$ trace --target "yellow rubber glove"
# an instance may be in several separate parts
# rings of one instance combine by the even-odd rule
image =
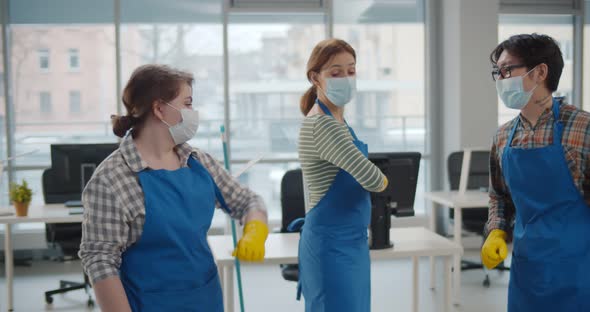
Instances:
[[[386,187],[387,189],[388,184],[388,180],[386,176],[384,176],[384,180],[383,184],[382,189],[379,190],[379,192],[381,192],[385,191]]]
[[[493,268],[500,264],[507,256],[508,251],[507,248],[506,239],[507,235],[505,231],[496,229],[490,232],[481,250],[481,256],[483,264],[489,269]]]
[[[238,259],[244,261],[255,261],[259,262],[264,260],[265,250],[265,242],[269,232],[267,224],[259,220],[252,220],[247,222],[244,228],[244,234],[238,243],[237,248],[233,251],[232,256],[237,256]]]

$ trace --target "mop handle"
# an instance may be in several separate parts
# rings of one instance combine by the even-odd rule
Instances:
[[[238,260],[237,255],[234,259],[236,271],[238,287],[239,300],[241,312],[245,312],[243,296],[241,276],[241,269],[239,260]],[[228,154],[227,142],[227,138],[224,125],[223,124],[220,128],[223,147],[224,162],[225,168],[230,173],[230,166]],[[232,234],[234,249],[237,248],[237,241],[236,228],[235,221],[230,217],[232,232]],[[229,298],[229,300],[233,300],[233,298]]]

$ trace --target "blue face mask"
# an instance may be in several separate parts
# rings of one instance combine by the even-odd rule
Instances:
[[[342,107],[349,103],[354,96],[356,92],[356,77],[344,77],[342,78],[326,78],[326,91],[322,91],[331,103],[337,106]]]
[[[528,75],[532,71],[536,68],[534,68],[522,76],[513,77],[504,79],[500,79],[496,80],[496,86],[499,97],[501,98],[506,107],[513,109],[520,109],[524,108],[531,98],[534,91],[538,85],[536,85],[532,90],[528,91],[524,91],[523,77]]]

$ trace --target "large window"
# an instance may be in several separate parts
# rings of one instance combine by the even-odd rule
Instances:
[[[418,191],[415,209],[417,214],[424,213],[423,193],[427,182],[425,175],[429,161],[425,146],[427,140],[426,127],[424,82],[425,78],[425,34],[423,4],[422,0],[399,2],[348,0],[334,0],[334,36],[348,41],[357,52],[358,95],[352,104],[347,105],[346,119],[354,128],[360,139],[368,143],[370,152],[419,151],[425,156],[420,173]]]
[[[368,143],[372,152],[421,151],[425,156],[419,183],[419,199],[424,189],[428,160],[426,148],[424,82],[424,0],[396,1],[334,0],[332,20],[325,15],[328,10],[293,10],[289,13],[268,13],[278,8],[241,8],[228,11],[228,77],[224,77],[224,13],[222,0],[185,1],[129,0],[122,1],[62,0],[59,6],[47,6],[43,0],[10,0],[11,84],[14,109],[14,153],[39,151],[16,161],[15,178],[27,178],[35,191],[34,203],[42,202],[40,182],[42,171],[50,165],[49,146],[53,143],[77,143],[114,142],[109,116],[125,109],[116,94],[118,87],[123,88],[135,68],[146,63],[167,64],[190,72],[196,77],[193,89],[194,107],[200,111],[201,122],[197,136],[188,143],[210,153],[218,159],[223,158],[219,129],[228,115],[230,120],[231,160],[236,171],[248,160],[263,155],[265,160],[240,177],[241,181],[262,195],[269,209],[271,219],[280,219],[280,181],[287,170],[297,167],[297,137],[302,116],[299,110],[299,99],[309,86],[305,75],[307,60],[314,46],[327,37],[328,21],[333,21],[333,35],[349,41],[358,52],[358,97],[347,108],[347,119],[362,139]],[[115,38],[114,3],[120,3],[120,41]],[[4,140],[3,111],[0,109],[0,138]],[[423,213],[423,202],[417,200],[417,213]],[[117,87],[117,63],[120,64],[121,80]],[[2,142],[0,157],[8,144]],[[229,103],[225,102],[225,91],[229,92]],[[40,6],[45,10],[30,10]]]
[[[25,177],[35,192],[33,199],[34,203],[42,203],[41,174],[43,169],[50,166],[50,143],[74,143],[115,142],[115,138],[112,134],[109,115],[116,112],[115,57],[115,43],[112,1],[110,5],[87,1],[69,0],[59,2],[71,10],[65,14],[59,9],[49,6],[47,10],[30,10],[31,5],[43,7],[38,0],[10,0],[11,35],[9,44],[11,51],[11,82],[14,117],[14,154],[38,150],[33,154],[16,160],[16,179]],[[80,104],[81,98],[80,94],[84,94],[85,107],[81,109]],[[80,55],[84,55],[84,66],[81,65]],[[93,7],[92,14],[87,14],[88,7]],[[69,113],[77,111],[74,120]],[[75,75],[70,74],[72,70],[78,71]]]
[[[246,160],[262,155],[274,163],[255,166],[247,174],[244,179],[253,189],[262,195],[268,207],[271,218],[280,218],[280,184],[283,174],[289,169],[297,167],[297,139],[302,116],[299,109],[299,99],[308,87],[306,75],[306,63],[312,49],[317,43],[325,38],[324,15],[286,15],[279,18],[263,15],[231,15],[229,27],[230,101],[231,131],[231,151],[233,160]]]
[[[0,75],[3,78],[0,78],[0,162],[7,158],[7,153],[6,149],[7,145],[6,126],[6,115],[5,96],[6,92],[4,92],[4,62],[2,61],[4,56],[3,49],[0,48]],[[8,181],[6,167],[0,173],[0,206],[4,206],[8,204]],[[0,47],[3,42],[3,34],[4,33],[0,32]],[[2,14],[2,10],[0,7],[0,14]]]
[[[193,87],[193,107],[199,111],[200,123],[197,135],[189,143],[208,152],[221,160],[223,156],[219,130],[224,120],[223,81],[223,61],[222,2],[217,0],[197,1],[181,6],[170,6],[165,2],[132,0],[122,2],[121,15],[122,23],[121,34],[122,90],[134,69],[143,64],[150,63],[166,64],[193,73],[195,80]]]
[[[532,33],[536,33],[549,35],[557,41],[562,51],[564,62],[564,68],[559,85],[558,90],[553,94],[556,96],[565,96],[567,102],[571,102],[573,91],[573,17],[571,16],[527,15],[501,15],[499,19],[499,42],[504,40],[515,34]],[[498,121],[500,126],[518,115],[519,111],[506,108],[500,99],[499,102],[499,108]],[[493,81],[490,79],[490,87],[493,87]]]

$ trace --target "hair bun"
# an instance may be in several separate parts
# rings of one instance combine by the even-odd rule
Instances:
[[[113,128],[113,132],[116,136],[121,137],[121,138],[125,136],[128,131],[133,127],[137,120],[138,119],[132,116],[123,116],[111,115],[112,122]]]

